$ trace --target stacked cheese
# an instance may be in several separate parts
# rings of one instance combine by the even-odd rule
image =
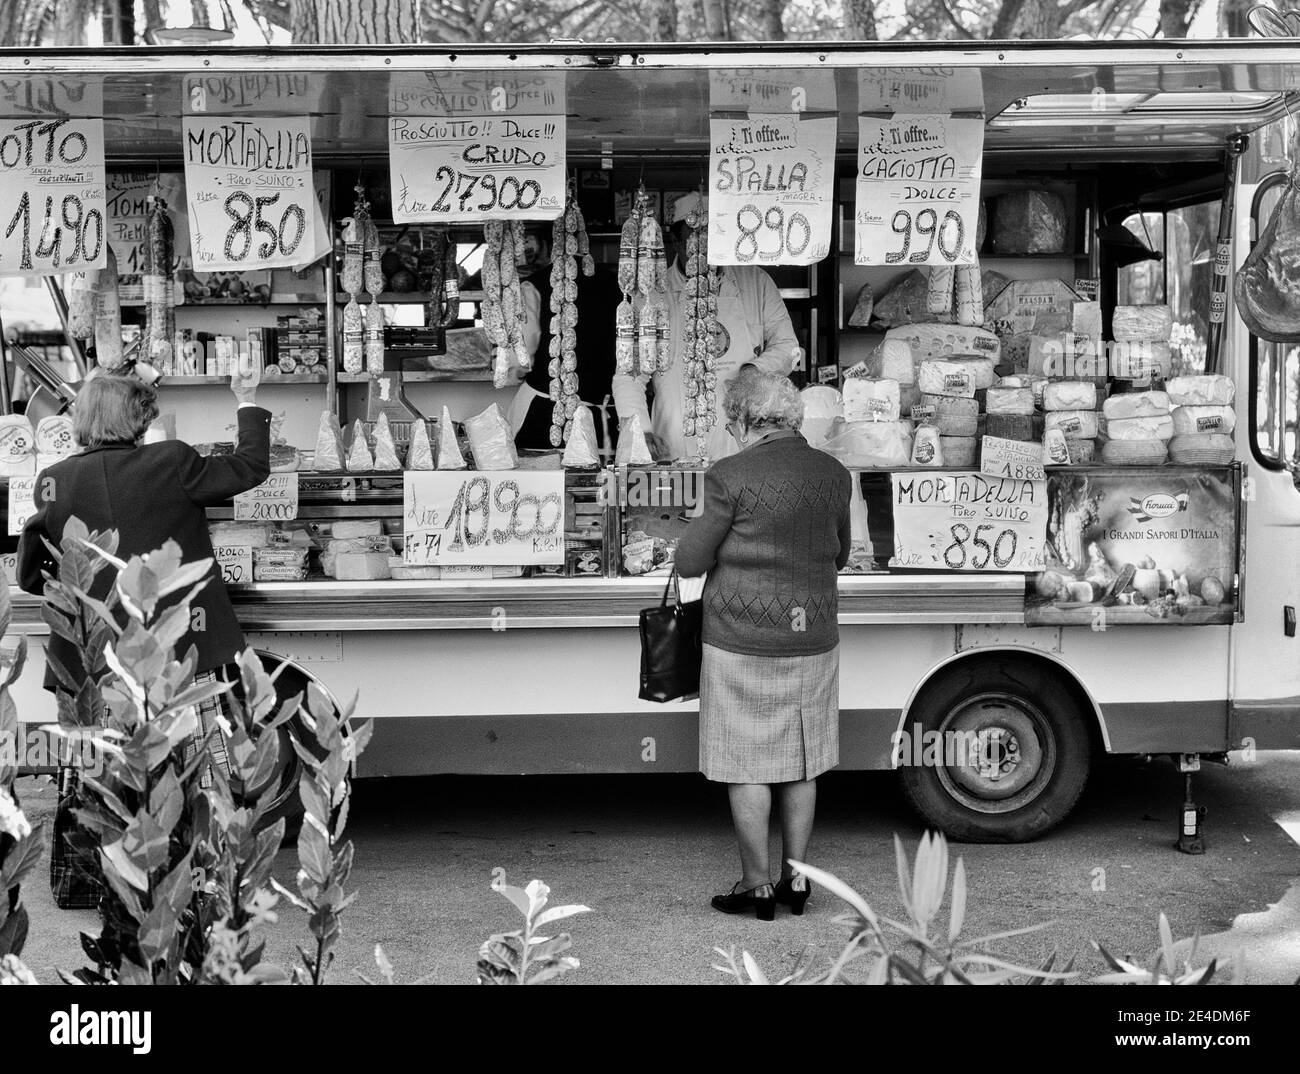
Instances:
[[[1097,410],[1098,394],[1097,385],[1090,380],[1048,380],[1043,387],[1042,404],[1044,412],[1044,433],[1057,429],[1065,438],[1071,464],[1086,464],[1093,461],[1098,433],[1098,419]]]
[[[1114,395],[1107,399],[1103,411],[1104,441],[1102,459],[1109,465],[1158,465],[1166,461],[1168,440],[1174,435],[1169,396],[1164,391],[1148,390]]]
[[[1171,307],[1161,304],[1117,306],[1112,321],[1113,342],[1109,361],[1111,377],[1131,382],[1133,387],[1158,387],[1171,374],[1172,360],[1170,344],[1173,323]]]
[[[1169,454],[1172,461],[1185,464],[1218,465],[1230,463],[1234,455],[1232,435],[1235,425],[1235,412],[1232,405],[1236,389],[1231,379],[1220,375],[1172,377],[1167,383],[1168,396],[1174,407],[1172,414],[1172,438],[1169,444]]]

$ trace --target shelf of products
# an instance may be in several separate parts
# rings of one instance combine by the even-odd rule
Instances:
[[[264,370],[260,386],[325,384],[328,378],[324,372],[316,374],[304,374],[300,373],[269,375]],[[229,386],[230,376],[186,375],[164,375],[158,383],[163,387],[175,385],[182,386],[199,386],[212,385]]]
[[[490,382],[494,378],[490,368],[464,371],[406,371],[402,373],[402,378],[405,383],[466,382]],[[371,378],[368,373],[350,373],[340,372],[337,379],[340,384],[364,384]]]

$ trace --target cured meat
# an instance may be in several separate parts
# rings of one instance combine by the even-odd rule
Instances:
[[[175,327],[173,295],[174,229],[164,199],[152,195],[148,200],[144,268],[142,283],[145,317],[142,352],[146,360],[163,372],[172,370]]]
[[[1243,320],[1252,333],[1262,339],[1281,343],[1300,342],[1300,160],[1297,160],[1275,208],[1262,234],[1237,273],[1234,286],[1236,303]]]
[[[106,252],[106,265],[99,273],[96,297],[95,328],[95,340],[96,362],[100,367],[111,370],[119,368],[123,362],[122,324],[117,261],[113,250],[110,246]]]

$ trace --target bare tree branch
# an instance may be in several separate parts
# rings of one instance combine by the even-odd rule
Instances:
[[[1012,32],[1025,5],[1026,0],[1004,0],[991,28],[989,35],[989,40],[1004,40],[1010,38]]]

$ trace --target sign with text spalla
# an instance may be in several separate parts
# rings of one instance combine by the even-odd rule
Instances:
[[[980,200],[984,124],[982,119],[956,119],[949,115],[914,114],[880,118],[860,116],[855,209],[855,264],[898,266],[973,264]]]
[[[290,267],[307,263],[315,257],[317,205],[313,180],[309,120],[305,117],[247,117],[187,116],[183,122],[185,178],[193,270],[197,273]]]
[[[790,114],[757,114],[734,118],[712,118],[709,175],[709,263],[716,265],[781,264],[808,265],[826,258],[830,248],[837,119],[833,118],[805,118]]]
[[[992,477],[980,473],[963,471],[928,474],[913,472],[891,474],[895,550],[890,567],[959,571],[1033,572],[1043,569],[1048,512],[1046,482]]]
[[[52,116],[0,121],[0,275],[46,275],[101,268],[106,264],[106,184],[102,120]]]
[[[564,115],[501,115],[454,117],[390,116],[389,121],[389,163],[393,215],[396,222],[447,222],[498,219],[553,219],[563,211],[565,196],[565,151],[566,123]]]
[[[469,564],[497,565],[558,564],[564,562],[564,474],[562,470],[478,472],[450,471],[408,471],[404,472],[403,509],[404,527],[403,562],[413,566]]]

